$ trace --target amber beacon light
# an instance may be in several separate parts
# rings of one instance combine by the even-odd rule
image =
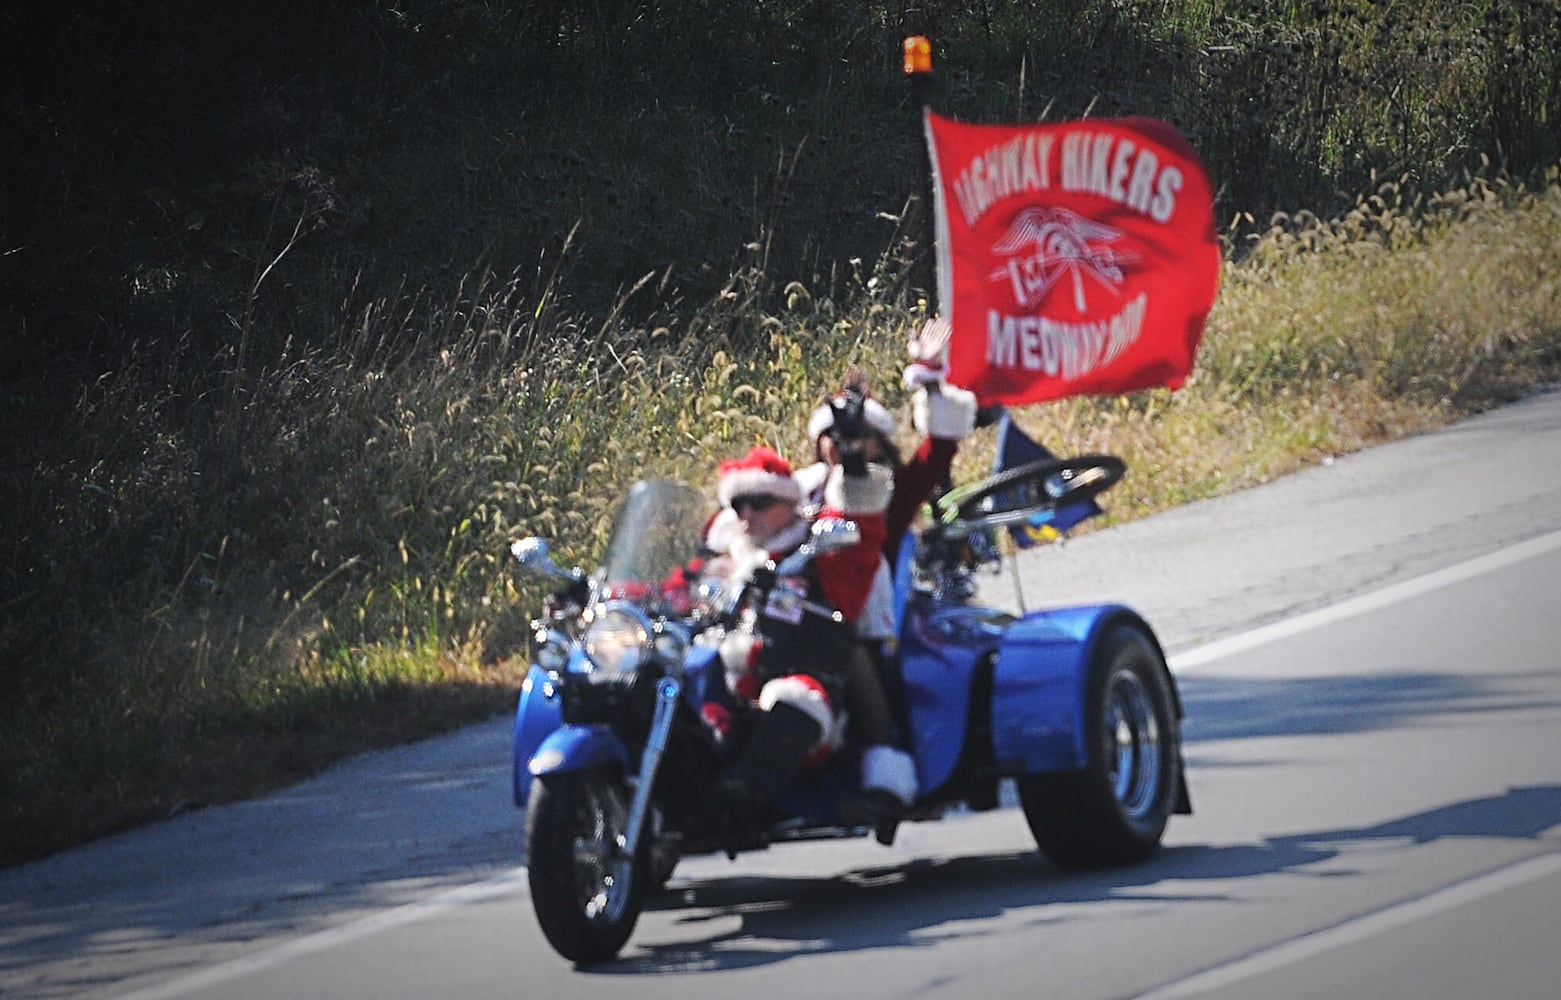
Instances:
[[[931,73],[932,69],[931,43],[925,36],[907,36],[903,42],[903,71],[906,76]]]

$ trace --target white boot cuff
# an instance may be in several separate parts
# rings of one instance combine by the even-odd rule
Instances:
[[[885,791],[893,795],[908,807],[913,803],[919,791],[914,760],[908,753],[888,745],[876,745],[864,749],[861,765],[863,791]]]

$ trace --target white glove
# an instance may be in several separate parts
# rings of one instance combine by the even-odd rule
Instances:
[[[905,367],[902,378],[902,383],[907,390],[915,390],[923,386],[934,385],[942,383],[945,373],[943,366],[930,364],[922,362],[913,362]]]
[[[941,382],[945,373],[948,346],[952,331],[951,326],[945,318],[939,317],[927,320],[919,332],[908,341],[907,349],[911,362],[904,371],[902,382],[907,390],[913,390],[919,387]]]

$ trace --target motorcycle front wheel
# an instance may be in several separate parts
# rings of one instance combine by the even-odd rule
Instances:
[[[1022,776],[1017,782],[1021,806],[1037,844],[1052,862],[1064,868],[1096,868],[1140,862],[1156,850],[1176,804],[1181,764],[1179,721],[1166,669],[1157,645],[1135,624],[1119,623],[1110,627],[1097,644],[1089,669],[1085,705],[1086,766],[1082,770]]]
[[[613,959],[631,935],[643,905],[644,858],[623,858],[620,845],[627,826],[629,790],[616,773],[605,771],[553,774],[539,779],[528,806],[526,821],[526,848],[529,884],[535,912],[545,937],[560,955],[580,965]]]

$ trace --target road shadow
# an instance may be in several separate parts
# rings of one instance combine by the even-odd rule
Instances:
[[[1183,735],[1187,743],[1258,737],[1358,733],[1397,727],[1414,719],[1453,712],[1466,713],[1557,707],[1556,699],[1537,699],[1523,691],[1530,680],[1553,681],[1553,675],[1514,674],[1478,678],[1418,671],[1364,676],[1339,675],[1299,678],[1246,678],[1190,677],[1177,680],[1185,711]]]
[[[1080,919],[1074,904],[1143,902],[1152,905],[1233,897],[1209,890],[1207,884],[1285,872],[1336,878],[1338,873],[1310,870],[1363,841],[1407,840],[1424,844],[1451,836],[1536,840],[1561,822],[1561,785],[1515,787],[1499,795],[1463,801],[1370,826],[1323,829],[1249,844],[1209,846],[1186,845],[1165,849],[1145,864],[1102,872],[1068,872],[1053,867],[1036,851],[913,860],[903,864],[863,867],[828,877],[744,877],[675,881],[650,907],[663,912],[687,911],[677,922],[686,939],[672,944],[640,944],[617,962],[581,968],[583,974],[612,977],[756,968],[810,954],[932,947],[944,940],[978,932],[973,923],[1020,911],[1034,928]],[[1199,883],[1197,892],[1178,891],[1179,882]],[[709,936],[685,933],[709,924]],[[1045,938],[1036,938],[1036,948],[1046,948]]]

